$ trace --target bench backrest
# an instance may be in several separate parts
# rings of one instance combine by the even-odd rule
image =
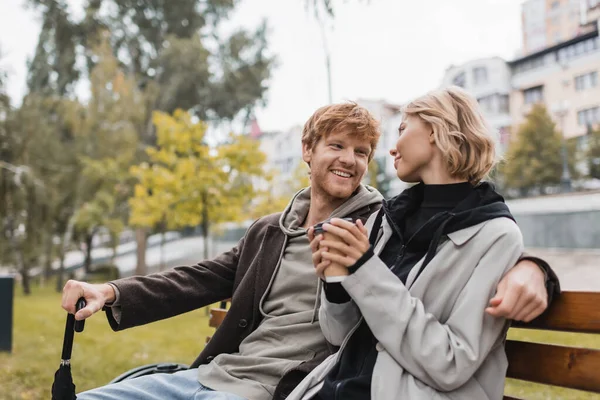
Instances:
[[[600,350],[511,340],[506,341],[506,351],[509,363],[507,377],[521,380],[582,390],[596,393],[600,393]],[[563,292],[560,297],[553,302],[549,310],[544,314],[531,323],[513,323],[513,327],[531,329],[572,332],[594,334],[600,334],[600,292]],[[221,303],[220,308],[211,308],[209,324],[211,327],[218,328],[227,314],[226,301]],[[504,400],[521,400],[513,397],[505,396]]]
[[[506,349],[509,365],[506,377],[527,381],[598,393],[600,393],[600,350],[580,347],[573,347],[509,340],[506,344]],[[564,292],[553,303],[546,313],[531,323],[513,323],[513,327],[544,330],[596,334],[600,334],[600,292]],[[504,399],[519,400],[515,398],[504,396]]]
[[[209,326],[215,328],[215,329],[219,327],[223,321],[226,315],[227,311],[227,305],[230,301],[230,299],[226,299],[228,300],[221,301],[219,307],[210,309],[209,320]],[[206,343],[208,343],[212,336],[207,336]]]

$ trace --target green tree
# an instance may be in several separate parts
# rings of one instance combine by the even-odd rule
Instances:
[[[206,142],[206,123],[194,121],[190,114],[182,110],[177,110],[171,115],[155,111],[153,120],[156,127],[157,137],[157,146],[148,147],[147,151],[150,162],[145,162],[133,168],[132,172],[139,181],[135,188],[134,196],[130,199],[132,225],[153,228],[162,223],[169,229],[201,225],[204,239],[204,257],[208,257],[207,239],[212,225],[227,221],[240,221],[246,218],[242,211],[247,203],[256,196],[256,191],[253,182],[263,177],[263,167],[266,157],[259,149],[259,143],[246,137],[231,135],[227,141],[215,147],[209,146]]]
[[[134,81],[128,78],[119,66],[117,59],[113,56],[106,32],[102,33],[94,51],[97,61],[90,76],[91,90],[91,97],[88,103],[71,109],[68,116],[76,135],[79,161],[82,169],[77,191],[74,227],[78,238],[83,242],[86,256],[84,266],[86,274],[90,272],[93,237],[103,228],[108,228],[112,236],[118,235],[123,227],[127,214],[127,200],[131,191],[128,186],[130,180],[129,169],[135,163],[139,143],[137,129],[144,117],[145,105],[145,95],[137,89]]]
[[[68,0],[27,0],[26,4],[38,8],[41,14],[41,28],[36,49],[33,57],[28,63],[28,71],[27,84],[30,92],[53,94],[64,96],[74,91],[74,85],[80,77],[81,73],[76,64],[77,48],[81,41],[81,33],[78,26],[74,21],[69,11]]]
[[[60,164],[54,163],[55,159],[60,157],[69,158],[68,153],[60,153],[60,139],[54,134],[60,131],[57,121],[44,118],[51,114],[46,109],[56,107],[56,102],[52,99],[41,99],[31,96],[24,99],[23,103],[19,109],[9,110],[4,119],[0,147],[2,153],[3,167],[1,171],[0,188],[3,198],[0,214],[3,224],[3,238],[6,244],[7,256],[20,272],[25,293],[29,293],[29,271],[31,266],[37,265],[41,259],[45,259],[46,266],[52,261],[52,200],[58,188],[54,186],[52,178],[60,169]]]
[[[589,171],[589,175],[591,178],[600,179],[600,128],[598,127],[592,130],[588,133],[588,147],[586,157],[588,163]]]
[[[505,187],[520,190],[521,194],[526,194],[528,190],[536,188],[544,192],[548,186],[561,184],[561,179],[563,167],[561,155],[562,137],[544,106],[537,103],[526,117],[525,121],[518,129],[516,137],[510,144],[505,157],[506,161],[501,167]],[[569,166],[571,174],[575,175],[575,164],[574,149],[569,144]]]

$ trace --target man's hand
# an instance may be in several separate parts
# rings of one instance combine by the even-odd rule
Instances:
[[[505,318],[520,321],[528,322],[534,319],[544,312],[547,307],[548,302],[547,293],[545,285],[545,274],[538,265],[531,261],[527,260],[522,260],[512,269],[508,272],[500,282],[498,286],[496,295],[492,298],[486,312],[492,316]]]
[[[114,288],[108,284],[91,284],[73,280],[68,280],[63,289],[62,302],[62,308],[68,312],[74,314],[76,320],[83,320],[89,317],[95,313],[101,310],[105,303],[115,301],[115,295]],[[75,308],[77,300],[82,297],[86,300],[86,307],[75,313]]]

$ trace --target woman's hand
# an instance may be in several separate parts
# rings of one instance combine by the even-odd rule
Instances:
[[[321,239],[319,245],[323,250],[320,254],[322,259],[321,263],[327,261],[338,264],[347,268],[353,265],[367,252],[370,247],[367,230],[361,220],[358,220],[354,223],[337,218],[333,218],[330,223],[323,224],[323,228],[326,232],[336,236],[342,240]],[[330,251],[335,249],[335,252]]]

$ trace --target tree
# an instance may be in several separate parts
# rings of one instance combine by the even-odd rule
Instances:
[[[91,89],[91,97],[88,103],[72,110],[69,116],[79,144],[77,154],[82,168],[76,202],[74,227],[78,237],[84,243],[85,257],[84,269],[86,273],[90,273],[92,245],[94,237],[102,228],[110,227],[109,231],[113,235],[118,235],[124,224],[127,214],[127,200],[132,190],[128,189],[129,169],[135,162],[139,143],[137,129],[144,116],[144,94],[137,89],[134,81],[128,78],[119,66],[109,44],[107,32],[103,32],[94,48],[94,53],[97,60],[90,77]]]
[[[271,185],[275,180],[277,173],[276,171],[270,171],[265,177],[264,181],[261,186],[266,188],[258,193],[254,201],[248,205],[248,215],[253,219],[257,219],[263,216],[278,212],[282,212],[288,204],[293,195],[303,188],[310,186],[310,171],[306,163],[300,161],[288,179],[283,182],[278,190],[273,190]]]
[[[263,165],[267,157],[259,149],[259,143],[244,136],[231,135],[226,142],[213,147],[206,143],[206,124],[195,120],[190,114],[182,110],[177,110],[171,115],[155,111],[153,120],[156,127],[157,137],[157,146],[152,146],[147,149],[149,160],[133,168],[132,171],[139,181],[130,202],[132,212],[130,222],[135,226],[152,228],[163,222],[170,229],[201,225],[204,239],[204,257],[208,258],[207,239],[212,225],[226,221],[240,221],[246,218],[242,211],[244,207],[257,193],[252,181],[263,177]]]
[[[2,219],[3,233],[2,237],[5,241],[9,260],[21,274],[24,292],[29,293],[29,274],[30,266],[35,265],[42,256],[51,261],[52,247],[47,248],[52,239],[49,227],[51,219],[51,200],[56,189],[52,184],[51,177],[55,174],[57,165],[53,161],[57,155],[53,150],[60,146],[60,142],[53,133],[60,130],[55,128],[58,122],[43,117],[49,114],[38,110],[54,106],[55,102],[51,98],[44,101],[34,97],[27,97],[19,109],[9,111],[3,121],[2,138],[0,146],[3,163],[1,174],[0,191],[3,196],[0,217]],[[45,243],[46,251],[42,250]]]
[[[505,187],[520,190],[522,194],[526,194],[528,190],[535,188],[544,192],[548,186],[560,184],[563,167],[561,155],[562,141],[562,134],[557,131],[554,123],[543,105],[537,103],[526,117],[525,121],[519,128],[515,139],[510,143],[506,156],[506,162],[501,166]],[[573,177],[575,174],[575,166],[574,149],[569,145],[569,167]]]
[[[239,29],[226,38],[220,29],[220,22],[234,9],[236,2],[229,0],[179,0],[176,7],[163,0],[89,0],[84,5],[84,18],[78,21],[70,11],[67,0],[27,0],[29,4],[41,12],[42,28],[34,57],[31,62],[28,81],[30,90],[73,95],[74,84],[80,77],[88,75],[98,61],[89,40],[102,32],[109,32],[113,53],[128,76],[133,77],[138,88],[148,94],[144,123],[139,124],[138,133],[144,144],[153,146],[156,138],[151,119],[151,110],[171,112],[178,108],[186,109],[202,120],[220,122],[233,119],[243,112],[247,120],[253,108],[263,100],[274,59],[266,54],[266,27],[263,23],[255,32]],[[146,244],[146,232],[138,230],[138,269],[143,269]],[[84,54],[87,62],[81,67],[73,61],[73,54]]]
[[[589,168],[589,175],[591,178],[600,179],[600,128],[597,127],[596,129],[592,130],[588,133],[588,147],[586,157],[588,162]]]
[[[28,62],[28,71],[27,84],[30,92],[50,94],[56,94],[61,97],[73,92],[74,86],[82,72],[76,66],[77,48],[81,41],[81,36],[77,24],[72,21],[72,17],[69,12],[67,0],[28,0],[27,4],[41,9],[41,17],[42,25],[33,59]]]

